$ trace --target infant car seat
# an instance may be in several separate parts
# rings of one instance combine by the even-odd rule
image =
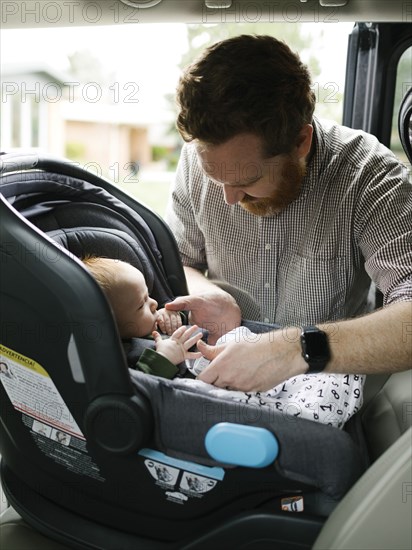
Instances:
[[[188,291],[173,235],[158,216],[110,183],[66,161],[19,152],[1,155],[1,239],[1,347],[4,370],[0,377],[0,424],[1,478],[6,498],[28,524],[51,539],[72,548],[121,549],[218,548],[310,548],[327,516],[365,469],[363,450],[346,431],[250,405],[217,399],[175,382],[128,369],[127,358],[105,295],[77,257],[87,253],[125,259],[143,271],[151,294],[161,304]]]

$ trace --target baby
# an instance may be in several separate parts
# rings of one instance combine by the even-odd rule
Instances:
[[[104,258],[91,258],[84,261],[86,266],[94,276],[106,294],[112,307],[122,338],[139,337],[150,335],[154,338],[156,351],[149,349],[144,351],[136,366],[139,370],[173,379],[179,371],[176,365],[185,361],[188,369],[195,377],[210,363],[200,353],[188,351],[201,339],[202,335],[197,326],[187,327],[181,325],[181,320],[177,313],[163,310],[157,311],[157,302],[149,296],[143,275],[129,264],[116,260]],[[257,407],[269,407],[278,414],[301,417],[342,428],[347,421],[362,405],[362,389],[364,377],[359,375],[339,375],[320,373],[293,377],[276,387],[264,392],[244,392],[228,389],[221,389],[190,378],[180,378],[175,381],[180,387],[190,387],[208,395],[251,405]],[[217,346],[229,340],[239,341],[243,339],[252,341],[260,337],[242,325],[218,339]],[[173,333],[169,339],[164,340],[156,329],[158,327],[167,327],[168,333]]]
[[[155,343],[156,352],[167,359],[171,364],[176,365],[186,360],[199,358],[202,353],[188,351],[201,339],[202,334],[196,325],[190,327],[182,326],[182,321],[178,312],[171,312],[164,309],[157,310],[158,302],[149,296],[148,289],[142,273],[131,265],[123,261],[100,257],[88,257],[82,260],[85,266],[96,280],[108,299],[113,311],[121,338],[126,339],[134,337],[141,337],[152,336]],[[170,339],[163,339],[157,330],[157,328],[170,335]],[[152,350],[147,350],[146,358],[150,357]]]

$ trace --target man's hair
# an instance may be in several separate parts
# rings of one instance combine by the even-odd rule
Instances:
[[[290,152],[296,144],[300,132],[304,125],[312,122],[315,103],[315,96],[311,88],[311,79],[307,66],[302,63],[299,57],[285,43],[270,36],[241,35],[215,44],[205,50],[202,56],[185,70],[179,82],[177,90],[177,99],[180,109],[177,121],[178,130],[185,141],[198,140],[206,144],[219,145],[242,133],[253,133],[262,138],[264,145],[263,154],[268,157]]]

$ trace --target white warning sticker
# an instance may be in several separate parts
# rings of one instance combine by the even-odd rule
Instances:
[[[211,490],[216,486],[217,482],[216,480],[206,477],[200,476],[191,472],[184,471],[181,479],[180,486],[180,490],[185,493],[188,493],[192,496],[198,496]]]
[[[85,438],[54,383],[44,368],[35,361],[0,344],[0,380],[14,408],[21,413],[22,422],[29,429],[34,442],[43,454],[47,455],[50,459],[76,474],[90,477],[100,481],[104,481],[97,466],[87,451]]]
[[[145,462],[146,467],[152,476],[157,481],[159,485],[163,485],[169,487],[174,487],[178,478],[179,470],[163,463],[147,459]]]
[[[165,495],[168,500],[175,503],[183,504],[191,498],[201,498],[210,491],[215,488],[219,481],[223,480],[225,473],[223,469],[219,467],[211,467],[191,462],[170,457],[158,451],[151,449],[142,449],[138,453],[145,457],[144,463],[147,469],[155,480],[157,485],[165,490]]]
[[[69,434],[84,439],[82,432],[75,421],[52,380],[44,369],[36,362],[0,344],[0,379],[7,394],[15,409],[41,422],[45,422],[58,430],[63,430]]]

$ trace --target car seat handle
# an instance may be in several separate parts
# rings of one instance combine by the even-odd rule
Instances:
[[[66,176],[95,181],[98,185],[102,178],[89,171],[81,167],[78,162],[67,159],[58,158],[51,155],[45,156],[40,156],[34,152],[24,153],[18,151],[9,153],[0,152],[0,174],[4,175],[16,172],[22,172],[30,170],[39,170],[56,172]]]
[[[205,447],[210,456],[216,461],[232,465],[254,468],[262,468],[267,466],[274,462],[277,457],[279,450],[278,442],[275,436],[268,429],[255,426],[236,424],[228,422],[220,422],[208,430],[205,439]]]

